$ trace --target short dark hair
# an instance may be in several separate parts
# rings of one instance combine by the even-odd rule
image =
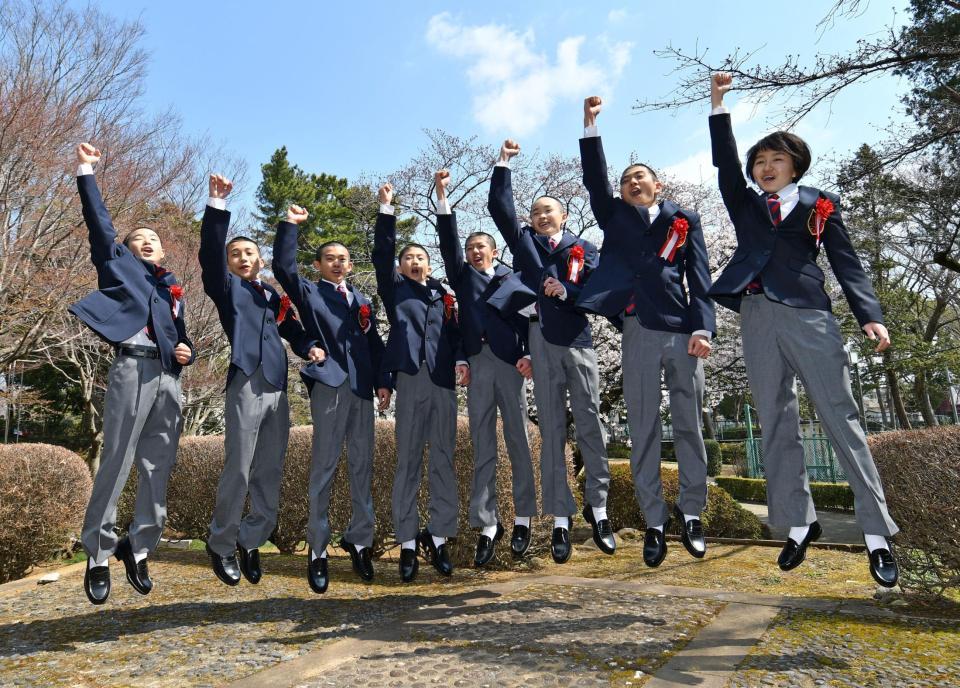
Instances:
[[[344,248],[349,254],[349,250],[346,245],[339,241],[333,240],[322,243],[316,250],[315,254],[315,258],[318,262],[322,259],[324,251],[328,248],[334,246],[339,246]]]
[[[535,198],[531,206],[531,211],[534,204],[536,206],[536,202],[545,198],[555,200],[560,207],[562,211],[566,211],[566,203],[559,198],[549,194],[544,194]]]
[[[236,236],[227,241],[225,245],[225,249],[228,250],[231,245],[238,242],[245,241],[253,244],[257,249],[258,254],[262,253],[261,252],[260,247],[255,240],[249,237],[242,235]]]
[[[637,163],[633,163],[627,166],[623,171],[620,176],[620,182],[622,185],[624,177],[630,169],[637,167],[641,167],[646,169],[654,179],[654,180],[659,181],[658,176],[655,170],[646,163],[639,162]]]
[[[812,157],[810,149],[806,142],[801,138],[793,133],[782,131],[776,131],[762,138],[748,150],[746,162],[746,174],[751,181],[755,181],[753,174],[753,168],[757,155],[762,151],[773,151],[786,153],[793,161],[795,173],[794,182],[799,181],[809,168],[811,164]]]
[[[398,260],[402,260],[406,252],[412,249],[420,249],[426,254],[427,258],[428,264],[430,264],[430,257],[429,253],[426,248],[422,244],[412,242],[405,245],[400,251],[398,255]]]
[[[140,226],[130,231],[126,234],[122,240],[122,244],[127,247],[129,246],[128,242],[133,235],[138,232],[145,229],[153,232],[159,236],[153,228],[145,226]]]
[[[478,237],[482,237],[488,240],[490,245],[491,249],[495,250],[497,247],[496,242],[494,238],[491,234],[481,231],[475,231],[467,236],[464,246],[466,246],[473,239]]]

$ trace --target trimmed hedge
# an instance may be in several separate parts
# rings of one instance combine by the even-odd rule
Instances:
[[[676,455],[674,442],[670,441],[671,442],[661,442],[661,459],[671,461],[676,461]]]
[[[168,488],[168,531],[184,538],[206,539],[219,479],[224,463],[224,441],[222,436],[193,436],[181,438],[177,461]],[[291,553],[304,538],[309,511],[308,490],[312,426],[299,426],[291,429],[281,489],[280,509],[277,528],[271,540],[284,552]],[[378,556],[394,545],[392,525],[391,497],[396,460],[394,422],[378,420],[375,427],[374,463],[372,489],[376,522],[375,538],[372,553]],[[458,539],[451,544],[451,555],[456,565],[469,565],[473,560],[477,532],[469,527],[469,502],[473,472],[473,454],[467,419],[461,416],[458,420],[455,460],[460,510]],[[335,543],[339,533],[347,528],[351,512],[347,458],[343,454],[332,485],[329,515]],[[509,534],[514,519],[510,462],[505,449],[501,427],[498,422],[498,457],[497,490],[501,520]],[[127,484],[118,509],[118,526],[125,527],[132,517],[136,480],[132,478]],[[529,434],[538,506],[541,498],[539,465],[540,441],[536,426],[530,425]],[[425,478],[421,484],[418,507],[422,527],[428,523],[428,482]],[[534,519],[533,528],[541,534],[552,532],[551,517]],[[498,563],[504,565],[510,560],[509,547],[502,546],[497,549]],[[549,546],[548,539],[540,538],[532,552]],[[568,450],[569,479],[573,480],[571,455]],[[423,472],[426,476],[429,454],[425,452]]]
[[[738,468],[743,465],[745,476],[746,458],[746,443],[742,441],[731,441],[733,442],[722,441],[721,444],[723,463],[727,465],[731,465]]]
[[[720,475],[722,464],[722,453],[720,444],[717,440],[705,439],[704,442],[707,458],[707,472],[708,476],[716,476]]]
[[[854,500],[852,491],[848,485],[844,483],[811,482],[810,487],[814,504],[817,508],[850,510],[854,509]],[[727,476],[716,478],[716,483],[738,500],[758,502],[766,502],[766,480]]]
[[[609,443],[606,448],[608,459],[630,459],[631,448],[625,444],[619,443]]]
[[[769,529],[756,516],[739,505],[727,492],[712,485],[708,485],[707,503],[702,515],[702,522],[706,536],[755,539],[765,539],[770,537]],[[630,466],[622,464],[614,464],[610,466],[611,479],[607,502],[607,513],[614,531],[626,527],[645,530],[647,526],[636,499]],[[671,508],[679,496],[679,479],[677,470],[662,468],[661,473],[664,499]],[[671,520],[671,531],[679,535],[681,526]],[[585,477],[581,474],[579,482],[582,493]]]
[[[34,565],[52,559],[59,551],[69,547],[71,536],[78,536],[92,488],[92,482],[88,467],[80,456],[64,448],[52,444],[0,444],[0,553],[0,584],[26,575]]]
[[[920,430],[888,432],[870,436],[868,441],[881,477],[889,510],[901,530],[896,536],[894,553],[901,571],[901,587],[930,594],[943,595],[947,590],[960,590],[960,426],[944,426]]]

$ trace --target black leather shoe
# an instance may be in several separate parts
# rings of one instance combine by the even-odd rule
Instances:
[[[880,585],[884,587],[891,588],[897,585],[899,574],[898,567],[890,549],[884,548],[880,548],[868,553],[870,572],[875,581]]]
[[[308,548],[307,559],[308,557],[308,565],[307,578],[311,589],[318,594],[322,594],[327,590],[329,581],[327,561],[326,557],[320,557],[313,559],[312,548]]]
[[[346,540],[347,539],[341,537],[340,546],[349,553],[354,571],[365,581],[371,581],[374,576],[374,571],[370,556],[370,547],[365,547],[359,551],[356,545]]]
[[[696,558],[704,558],[706,550],[706,544],[704,538],[702,526],[700,519],[693,519],[687,523],[680,508],[675,506],[675,513],[679,523],[683,524],[681,528],[681,539],[684,546],[690,555]]]
[[[213,551],[207,544],[206,551],[210,558],[213,571],[220,581],[229,586],[234,586],[238,585],[241,579],[241,572],[237,560],[236,554],[232,553],[226,556],[222,556]]]
[[[407,583],[412,582],[415,578],[417,574],[419,565],[416,550],[412,549],[401,549],[399,567],[402,582]]]
[[[551,542],[551,554],[554,561],[559,564],[567,563],[572,553],[572,548],[569,535],[569,531],[567,528],[555,527],[553,530]]]
[[[453,566],[449,559],[448,547],[445,542],[439,546],[435,545],[432,535],[428,529],[423,529],[417,537],[418,542],[423,549],[425,557],[441,575],[450,576],[453,571]]]
[[[809,543],[817,540],[822,534],[822,530],[818,522],[814,521],[809,527],[807,534],[801,543],[798,543],[792,539],[788,539],[778,558],[778,565],[782,570],[787,571],[794,569],[804,561],[807,547]]]
[[[523,557],[527,551],[529,547],[531,539],[531,532],[529,526],[518,525],[514,525],[510,541],[511,552],[514,557]]]
[[[152,589],[152,581],[149,576],[146,557],[137,562],[133,552],[128,538],[124,537],[119,541],[115,554],[116,558],[124,564],[127,580],[134,589],[142,595],[147,595]]]
[[[110,593],[111,587],[110,573],[108,565],[90,567],[88,563],[85,573],[84,582],[84,590],[90,602],[96,605],[104,604],[107,600]]]
[[[239,568],[244,577],[252,584],[258,584],[262,577],[262,571],[260,561],[259,548],[246,549],[237,543],[237,547]]]
[[[658,567],[663,561],[667,553],[667,547],[664,533],[669,525],[669,520],[663,526],[663,531],[656,528],[647,528],[645,534],[643,550],[643,555],[644,563],[649,567]]]
[[[598,548],[606,554],[610,555],[614,554],[616,547],[616,543],[612,528],[608,519],[601,519],[599,522],[595,520],[591,505],[585,505],[583,515],[586,521],[591,524],[592,528],[593,539]]]
[[[493,538],[481,534],[478,539],[476,547],[475,560],[475,566],[480,567],[490,562],[494,556],[496,543],[501,540],[505,532],[503,526],[498,522],[496,526],[496,532]]]

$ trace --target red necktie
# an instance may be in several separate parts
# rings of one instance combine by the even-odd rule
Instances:
[[[548,243],[551,250],[555,249],[558,243],[553,237],[548,238]]]
[[[250,283],[258,293],[266,299],[266,290],[259,281],[254,281]]]
[[[766,200],[773,224],[778,227],[781,221],[780,197],[776,194],[770,194]]]
[[[337,286],[337,290],[343,298],[345,302],[349,303],[349,301],[345,285],[341,283]]]

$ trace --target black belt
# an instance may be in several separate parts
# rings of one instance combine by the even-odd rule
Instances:
[[[532,315],[528,317],[529,321],[530,322],[539,322],[540,319],[538,315]]]
[[[117,346],[117,356],[128,356],[145,358],[150,359],[156,359],[160,357],[159,349],[156,347],[152,347],[140,345],[131,345],[126,344]]]

